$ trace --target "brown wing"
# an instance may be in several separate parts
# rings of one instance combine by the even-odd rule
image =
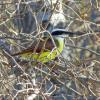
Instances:
[[[39,52],[44,51],[51,50],[55,47],[51,39],[49,38],[44,38],[44,39],[37,41],[34,42],[29,48],[25,49],[20,52],[13,54],[11,55],[14,56],[15,56],[27,53],[31,53],[35,52],[36,53],[41,53]]]

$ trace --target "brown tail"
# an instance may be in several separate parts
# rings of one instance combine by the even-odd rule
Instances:
[[[19,53],[15,53],[10,56],[16,56],[24,54],[23,52],[17,52]]]
[[[28,49],[24,50],[20,52],[12,54],[12,56],[16,56],[28,53],[32,53],[34,51],[31,49]]]

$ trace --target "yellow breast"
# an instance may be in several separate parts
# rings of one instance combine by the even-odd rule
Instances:
[[[45,63],[50,61],[54,59],[58,56],[60,55],[63,50],[64,44],[64,40],[61,38],[55,38],[54,41],[55,41],[55,45],[56,45],[52,50],[52,51],[47,50],[49,51],[44,51],[38,54],[39,53],[28,54],[30,53],[24,54],[24,58],[28,59],[32,59],[37,61],[40,62]]]

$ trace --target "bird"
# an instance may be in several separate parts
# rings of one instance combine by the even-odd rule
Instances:
[[[67,31],[64,29],[55,29],[49,34],[50,33],[45,33],[44,31],[44,37],[42,39],[34,41],[34,43],[29,47],[19,52],[12,54],[12,56],[17,56],[19,55],[27,59],[32,59],[42,63],[46,63],[52,60],[53,60],[61,54],[64,48],[64,41],[65,37],[69,35],[70,36],[74,35],[76,33]]]

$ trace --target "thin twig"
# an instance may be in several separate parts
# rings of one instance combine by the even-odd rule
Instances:
[[[80,47],[72,45],[67,44],[64,46],[75,48],[79,49],[86,50],[98,56],[100,56],[100,53],[96,53],[98,52],[92,50],[88,48]]]

